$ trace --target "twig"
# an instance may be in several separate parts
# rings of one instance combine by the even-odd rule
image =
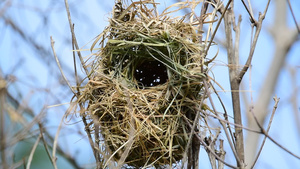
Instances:
[[[76,160],[76,159],[73,158],[69,155],[65,153],[59,145],[57,145],[57,149],[56,147],[58,153],[62,156],[72,165],[73,165],[74,168],[80,168],[80,166]],[[45,134],[46,136],[49,140],[50,142],[54,142],[54,139],[52,135],[46,130],[42,131],[39,132],[45,133],[42,135],[42,140],[45,141],[44,144],[46,143],[48,145],[46,141],[43,136]],[[44,128],[42,123],[39,122],[40,130]],[[34,117],[34,114],[32,112],[28,114],[31,116]],[[50,159],[52,163],[52,157],[48,154],[50,154],[50,151],[49,153],[47,152],[48,155],[51,159]],[[41,112],[38,116],[39,117],[41,116]],[[40,111],[43,112],[45,111]],[[46,149],[46,146],[45,147]]]
[[[281,145],[277,142],[271,137],[270,137],[264,129],[262,129],[262,134],[263,134],[269,138],[272,142],[285,151],[296,158],[300,160],[300,156],[297,155],[293,153],[289,150]]]
[[[231,143],[230,137],[227,130],[226,131],[226,127],[223,121],[219,120],[219,121],[223,128],[225,132],[226,136],[228,139],[229,144],[235,157],[238,162],[240,162],[240,160],[236,151],[235,147],[232,142]],[[208,97],[213,109],[213,112],[215,112],[215,115],[218,117],[218,114],[216,112],[217,112],[215,107],[210,93],[208,91]],[[209,90],[208,87],[207,83],[208,82],[204,81],[204,86],[207,91]]]
[[[232,92],[239,89],[242,78],[246,72],[251,62],[255,48],[255,47],[261,27],[262,22],[266,14],[269,4],[269,0],[265,10],[263,14],[259,16],[259,20],[256,31],[255,36],[246,65],[243,67],[242,71],[239,72],[235,69],[229,68],[229,73],[231,90],[232,100],[234,115],[234,122],[237,124],[243,125],[242,124],[241,110],[240,103],[240,99],[239,92]],[[238,59],[234,52],[235,49],[233,48],[232,43],[232,37],[231,26],[228,14],[228,15],[224,17],[225,21],[225,27],[226,37],[228,44],[227,48],[228,56],[228,61],[229,65],[237,66],[238,64]],[[240,160],[237,159],[238,166],[242,168],[244,167],[245,156],[244,153],[244,143],[243,132],[242,128],[236,127],[235,126],[236,145],[236,149],[238,156]]]
[[[220,128],[216,133],[214,138],[212,140],[211,137],[209,137],[206,139],[205,140],[205,141],[207,144],[212,150],[212,151],[217,152],[217,150],[215,148],[215,144],[218,137],[220,133]],[[210,151],[209,152],[205,146],[205,150],[207,151],[210,163],[211,163],[212,169],[217,169],[217,164],[215,158],[215,157]]]
[[[269,135],[267,131],[265,131],[261,124],[259,122],[257,118],[253,112],[252,113],[256,123],[261,130],[262,135],[263,134],[268,138],[275,144],[282,149],[293,156],[299,159],[300,159],[300,156],[297,155],[293,153],[289,150],[278,143],[271,137]]]
[[[225,120],[221,118],[219,117],[221,116],[217,116],[213,114],[210,114],[200,109],[196,109],[199,111],[203,111],[201,112],[206,115],[214,118],[217,119],[222,122],[227,123],[230,125],[239,127],[244,129],[245,130],[249,131],[254,133],[261,134],[261,131],[258,131],[244,126],[237,124],[234,123],[227,120]],[[220,113],[222,112],[217,112]],[[228,127],[230,127],[229,125]]]
[[[83,68],[84,69],[87,76],[89,75],[89,72],[86,66],[82,56],[81,55],[81,51],[80,53],[79,48],[76,38],[74,31],[72,22],[70,13],[69,8],[68,0],[65,0],[65,5],[68,18],[70,28],[72,35],[72,42],[74,39],[74,43],[77,50],[77,53],[81,62],[81,64]]]
[[[291,5],[290,0],[287,0],[288,4],[289,7],[294,21],[299,34],[300,34],[300,28],[297,23],[296,17],[295,16]]]
[[[274,99],[275,103],[273,107],[272,115],[271,116],[269,122],[268,127],[266,132],[268,133],[270,129],[272,121],[273,121],[274,115],[276,111],[278,103],[279,103],[280,98],[276,98],[278,97],[276,96],[272,99]],[[267,136],[265,136],[262,143],[257,155],[251,167],[251,168],[255,168],[254,167],[261,153],[265,143]],[[252,112],[253,114],[253,111]]]
[[[66,114],[65,114],[61,120],[61,121],[58,127],[54,140],[53,144],[52,157],[52,163],[54,164],[54,168],[57,169],[56,162],[57,158],[56,157],[56,152],[58,141],[59,134],[61,130],[63,124],[63,120]]]
[[[250,11],[244,1],[245,0],[241,0],[244,6],[250,17],[250,20],[252,24],[254,24],[255,27],[257,24],[257,22],[254,18],[252,12],[250,12]]]
[[[226,108],[223,102],[220,97],[215,88],[210,81],[210,86],[211,84],[213,91],[214,89],[214,92],[218,98],[219,102],[220,102],[222,107],[224,111],[224,115],[223,113],[225,120],[226,125],[227,123],[227,127],[229,131],[231,137],[231,141],[232,140],[234,145],[236,144],[235,141],[233,134],[233,132],[231,130],[230,123],[228,118],[228,114],[226,110]]]
[[[239,16],[237,25],[234,24],[233,29],[234,29],[235,33],[235,37],[234,52],[234,56],[235,62],[234,60],[235,65],[231,65],[234,66],[235,69],[238,70],[239,62],[239,53],[240,37],[240,27],[242,19],[242,17],[240,14]],[[234,21],[232,22],[234,23]]]
[[[86,74],[89,78],[89,72],[86,66],[80,51],[79,48],[76,38],[74,30],[74,26],[72,23],[69,7],[68,0],[65,0],[65,5],[68,18],[70,28],[72,36],[72,40],[73,46],[75,45],[78,56],[80,60],[82,66],[85,71]],[[82,120],[84,124],[85,128],[85,132],[86,132],[89,139],[89,142],[94,154],[94,156],[97,162],[97,166],[100,159],[100,157],[95,146],[92,138],[91,133],[89,126],[87,122],[87,120],[84,114],[82,114]],[[84,112],[84,107],[81,103],[80,106],[80,111],[83,112]],[[73,92],[78,98],[79,93],[78,92],[77,94]],[[79,92],[79,89],[77,89],[78,91]],[[95,140],[96,142],[98,141],[96,140]],[[78,88],[78,85],[77,86]]]
[[[211,37],[211,39],[204,53],[204,56],[206,56],[211,45],[213,41],[218,29],[225,14],[229,6],[232,1],[233,0],[229,0],[224,10],[223,11],[223,12],[220,19],[219,20],[215,29]]]
[[[198,123],[198,121],[200,117],[200,113],[198,112],[196,115],[196,116],[193,122],[193,126],[192,126],[190,134],[187,145],[186,144],[184,155],[182,161],[183,165],[186,161],[187,155],[186,155],[189,149],[190,144],[194,135],[194,133],[196,126]],[[200,102],[199,107],[201,107],[202,106],[204,101],[204,97],[202,97]],[[205,96],[207,91],[206,89],[203,95],[204,96]]]
[[[87,133],[89,140],[89,142],[93,151],[95,159],[98,167],[100,166],[99,162],[101,161],[99,153],[97,153],[97,150],[99,150],[99,123],[96,119],[98,118],[94,118],[95,135],[95,144],[92,138],[90,130],[86,119],[84,115],[83,114],[82,118],[85,128],[85,132]],[[76,81],[76,87],[77,93],[75,93],[75,95],[78,99],[79,98],[81,94],[79,86],[80,86],[80,83],[77,71],[76,60],[75,56],[75,52],[74,47],[76,47],[76,41],[75,34],[72,33],[72,41],[73,55],[74,69]],[[80,104],[80,111],[83,112],[84,112],[84,108],[82,104]],[[74,24],[73,24],[71,32],[74,32]],[[79,52],[80,54],[80,51]]]
[[[257,28],[256,29],[253,41],[251,45],[251,47],[248,58],[244,66],[237,77],[238,83],[240,83],[243,77],[247,71],[252,61],[253,56],[256,46],[260,32],[262,27],[262,23],[264,19],[268,8],[270,3],[270,0],[269,0],[265,9],[264,13],[262,14],[260,14],[258,22],[256,22],[256,25],[253,25]]]
[[[73,53],[72,51],[73,55],[74,69],[75,79],[76,77],[76,84],[78,95],[80,95],[79,85],[80,85],[78,74],[77,71],[76,60],[75,56],[76,58],[75,53],[75,40],[72,36],[72,45]],[[74,30],[74,23],[72,29]]]
[[[208,4],[210,3],[206,3],[206,2],[205,0],[202,4],[202,5],[199,18],[199,31],[202,31],[203,27],[203,21],[204,21],[203,17],[206,13],[208,8]],[[204,35],[200,34],[199,37],[199,41],[201,44],[202,40],[202,36]],[[178,1],[179,3],[179,0]]]
[[[224,140],[220,139],[219,142],[220,142],[219,147],[219,154],[221,155],[219,155],[222,160],[224,161],[225,160],[225,156],[226,152],[224,151],[223,144]],[[223,169],[224,167],[224,163],[220,162],[218,162],[218,169]]]
[[[85,128],[85,131],[87,134],[91,148],[92,148],[95,159],[97,163],[97,166],[99,161],[100,161],[100,157],[98,152],[96,151],[99,151],[95,148],[91,133],[91,131],[89,127],[89,124],[87,122],[87,118],[86,120],[85,114],[80,113],[82,114],[82,120],[84,124]],[[80,106],[80,111],[84,111],[83,105],[81,103]],[[96,141],[98,141],[97,139]],[[99,167],[98,165],[97,167]]]
[[[49,65],[52,65],[53,61],[52,55],[50,50],[46,49],[44,46],[40,45],[41,43],[36,42],[35,39],[27,35],[22,28],[17,25],[14,21],[7,17],[3,16],[3,20],[4,19],[6,24],[11,26],[11,27],[27,44],[31,44],[31,45],[35,51],[36,50],[38,53],[37,55],[33,55],[35,56],[42,61],[45,65],[46,67],[47,65],[50,71],[53,68]],[[67,65],[62,62],[61,64],[64,68],[65,72],[70,73],[70,75],[72,71]]]
[[[201,144],[205,146],[206,149],[207,147],[207,150],[213,154],[216,158],[217,159],[221,162],[225,164],[227,166],[231,168],[237,169],[238,168],[226,162],[217,155],[200,137],[201,136],[197,135],[196,136],[201,143]],[[183,116],[185,121],[191,129],[192,126],[188,120],[187,117]]]
[[[228,67],[229,71],[229,75],[230,85],[231,91],[232,103],[234,118],[234,123],[237,124],[242,125],[242,118],[241,113],[239,89],[240,85],[237,80],[236,78],[237,72],[238,59],[234,52],[232,26],[234,21],[232,17],[233,14],[234,16],[234,9],[231,9],[224,17],[224,21],[225,31],[227,46],[226,45],[228,63],[230,66]],[[237,154],[236,156],[236,160],[238,167],[243,168],[244,168],[244,152],[243,129],[239,127],[235,126],[235,138],[236,142],[235,146],[235,150]],[[233,66],[235,67],[231,67],[231,65]]]
[[[53,162],[52,158],[50,153],[46,142],[43,135],[43,128],[41,122],[38,122],[39,127],[40,131],[40,135],[44,145],[44,147],[49,158],[53,166],[57,165],[54,163]]]
[[[6,1],[2,3],[2,8],[0,10],[0,18],[2,18],[2,17],[5,13],[7,9],[11,6],[12,2],[12,0],[6,0]]]
[[[30,169],[30,167],[32,160],[34,154],[40,140],[41,136],[40,134],[34,145],[32,149],[28,158],[28,163],[27,161],[26,169]]]
[[[52,50],[57,64],[62,75],[62,76],[69,87],[74,94],[76,93],[70,84],[65,75],[62,69],[59,61],[55,51],[54,44],[55,42],[52,38],[52,36],[50,36]]]
[[[274,40],[274,56],[272,61],[271,66],[266,74],[266,78],[263,80],[261,88],[256,102],[254,106],[253,105],[254,110],[253,110],[260,124],[262,124],[267,120],[265,120],[268,114],[267,108],[268,106],[278,80],[278,78],[280,71],[284,65],[284,62],[290,49],[292,45],[297,39],[298,33],[296,29],[292,30],[287,27],[287,22],[286,18],[287,12],[286,1],[276,1],[275,9],[276,11],[272,28],[270,31]],[[250,132],[247,137],[246,146],[246,150],[248,155],[246,161],[251,164],[254,160],[257,153],[256,148],[260,146],[259,143],[259,137],[261,136]],[[249,128],[260,129],[252,117],[248,122]],[[284,36],[277,32],[285,32]],[[266,6],[265,11],[269,8]]]
[[[4,85],[0,87],[0,121],[1,125],[0,134],[0,145],[1,157],[1,161],[3,168],[7,167],[6,150],[7,146],[6,139],[7,139],[6,135],[6,131],[5,131],[7,123],[6,125],[5,120],[5,107],[6,107],[5,105],[7,97],[7,88],[5,79],[2,76],[2,72],[0,72],[0,83],[4,84]]]

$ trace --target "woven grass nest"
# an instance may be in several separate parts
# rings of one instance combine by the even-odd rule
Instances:
[[[190,15],[174,18],[170,17],[167,11],[159,15],[156,11],[156,3],[148,1],[133,2],[129,7],[116,6],[115,12],[110,24],[96,40],[92,46],[93,50],[96,43],[100,42],[100,48],[90,64],[92,72],[89,76],[89,82],[85,85],[78,102],[87,105],[84,115],[90,118],[92,122],[100,124],[100,138],[104,139],[105,150],[109,155],[109,160],[117,161],[123,158],[128,166],[139,167],[150,165],[158,166],[176,163],[182,159],[188,141],[190,129],[186,123],[186,119],[192,123],[199,110],[200,101],[203,97],[204,88],[202,81],[206,80],[205,73],[207,69],[201,56],[203,48],[197,40],[201,32],[198,25]]]

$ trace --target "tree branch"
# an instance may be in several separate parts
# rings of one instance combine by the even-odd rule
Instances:
[[[286,18],[287,13],[286,10],[287,9],[286,2],[281,0],[276,0],[275,18],[274,23],[270,32],[272,35],[275,42],[274,50],[274,57],[265,79],[262,84],[263,84],[262,88],[260,89],[258,99],[253,107],[254,107],[253,111],[257,119],[260,124],[264,124],[266,118],[269,112],[267,111],[271,97],[273,93],[280,71],[283,66],[288,52],[291,47],[296,40],[298,35],[297,30],[291,30],[287,27]],[[246,162],[249,164],[253,163],[256,153],[260,136],[254,133],[249,132],[247,138],[246,143],[246,147],[247,157]],[[249,128],[256,129],[254,130],[259,130],[259,127],[255,121],[252,116],[252,118],[248,118],[248,122]],[[285,32],[284,34],[280,32]]]
[[[236,49],[233,47],[232,28],[233,22],[231,15],[234,15],[233,10],[233,8],[226,13],[224,18],[225,30],[227,45],[227,55],[229,67],[229,74],[231,90],[232,102],[234,117],[234,122],[235,124],[242,125],[241,111],[240,105],[239,86],[239,82],[236,78],[237,73],[238,61],[239,60],[238,55],[236,55],[234,51]],[[235,126],[235,139],[236,141],[235,148],[237,152],[237,157],[236,159],[238,167],[243,168],[244,168],[244,146],[243,131],[241,127]],[[236,30],[241,28],[240,27],[236,27]],[[236,36],[240,36],[237,33]]]
[[[280,98],[274,97],[275,105],[274,103],[272,114],[269,121],[268,127],[266,132],[268,133],[270,129],[271,125],[272,122],[277,108]],[[257,161],[264,146],[267,136],[265,136],[262,143],[258,153],[255,160],[254,161],[251,167],[251,168],[255,168],[254,167]],[[252,112],[253,114],[253,111]]]
[[[255,26],[256,28],[256,29],[253,41],[252,40],[251,44],[252,42],[251,47],[248,58],[243,68],[240,72],[237,78],[238,82],[240,83],[243,77],[247,71],[250,66],[256,46],[260,32],[262,27],[262,23],[264,19],[268,8],[270,3],[270,0],[269,0],[265,9],[264,13],[259,15],[258,23],[257,21],[256,24],[252,25],[252,27]]]

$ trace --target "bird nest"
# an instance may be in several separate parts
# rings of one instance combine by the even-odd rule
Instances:
[[[128,8],[123,8],[121,3],[117,3],[110,24],[98,37],[92,46],[93,50],[96,43],[100,42],[100,48],[90,64],[91,68],[90,79],[82,91],[78,103],[86,105],[86,110],[82,115],[90,119],[92,124],[100,125],[100,131],[94,131],[95,135],[100,132],[100,138],[104,139],[105,151],[115,161],[122,160],[129,166],[140,167],[150,165],[163,165],[175,163],[181,160],[186,149],[191,129],[187,125],[188,121],[192,123],[199,112],[201,100],[205,99],[203,81],[207,79],[205,75],[206,67],[202,54],[204,50],[201,43],[197,41],[202,32],[199,28],[199,23],[194,21],[190,14],[179,18],[171,18],[165,10],[160,16],[156,10],[156,4],[151,1],[141,1],[132,3]]]

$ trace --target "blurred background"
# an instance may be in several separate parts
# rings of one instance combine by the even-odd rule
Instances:
[[[66,118],[63,115],[68,111],[73,94],[62,77],[57,65],[51,49],[50,35],[55,42],[55,50],[64,72],[71,85],[75,86],[74,64],[72,50],[71,34],[64,2],[63,0],[45,0],[41,1],[31,0],[0,0],[0,123],[1,151],[0,168],[25,168],[31,160],[30,168],[53,168],[47,150],[52,155],[53,146],[57,145],[56,152],[58,168],[94,168],[95,166],[93,154],[80,117],[75,114]],[[275,34],[281,34],[282,40],[288,44],[284,49],[284,57],[277,69],[279,72],[273,85],[274,89],[267,105],[268,120],[274,104],[273,96],[279,97],[280,101],[273,120],[269,135],[285,148],[300,156],[300,49],[299,34],[288,34],[296,31],[295,23],[285,0],[272,1],[263,24],[250,69],[243,80],[241,90],[243,121],[247,127],[249,106],[254,105],[265,88],[266,80],[272,69],[278,47]],[[92,0],[86,1],[70,0],[69,4],[78,44],[83,49],[89,49],[95,37],[102,32],[109,22],[114,4],[114,0]],[[212,64],[212,75],[222,87],[218,91],[230,115],[232,114],[226,47],[224,39],[224,27],[222,23],[215,39],[216,45],[212,47],[208,54],[212,58],[218,53],[216,60]],[[259,158],[255,168],[299,168],[300,160],[294,157],[267,139],[266,143]],[[234,9],[237,15],[242,15],[240,49],[240,65],[245,64],[249,53],[251,37],[251,24],[248,14],[240,1],[236,0]],[[266,6],[267,0],[250,2],[256,19]],[[210,169],[210,164],[206,152],[201,149],[199,160],[200,168]],[[300,1],[292,0],[291,5],[297,20],[300,24]],[[160,4],[159,9],[163,10],[168,6],[179,1],[173,0],[157,0]],[[278,17],[284,17],[285,22],[284,29],[280,30],[276,29]],[[278,16],[278,7],[279,1],[283,2],[285,11]],[[235,160],[230,152],[225,159],[229,163],[235,165]],[[84,70],[79,69],[79,76],[84,79]],[[87,56],[92,53],[88,50],[82,52],[83,56]],[[44,133],[43,137],[39,137],[42,129]],[[221,106],[217,104],[217,108],[222,112]],[[246,140],[248,131],[244,131]],[[76,64],[80,67],[78,58]],[[36,150],[31,152],[36,144]],[[230,147],[225,144],[225,150]],[[208,27],[203,27],[205,32]],[[268,121],[264,124],[265,128]]]

